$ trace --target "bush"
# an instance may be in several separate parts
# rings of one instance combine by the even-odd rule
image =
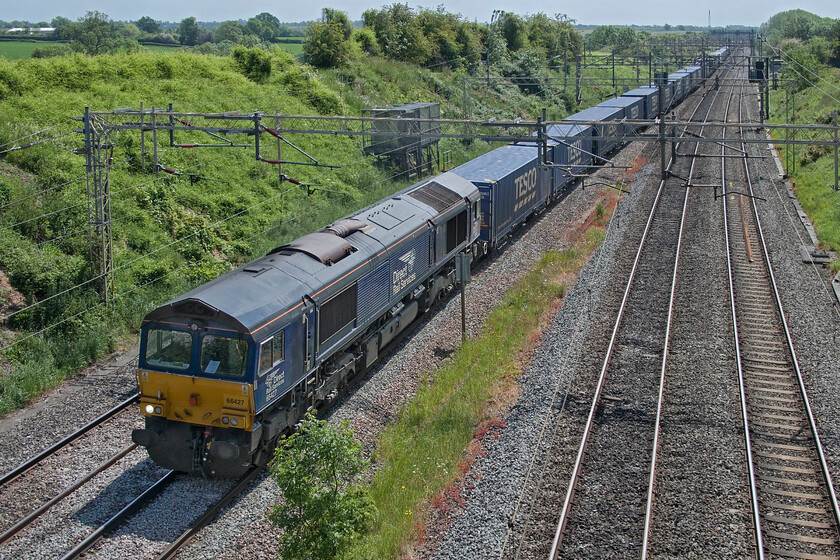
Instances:
[[[380,52],[379,46],[377,42],[376,37],[372,30],[368,28],[363,28],[356,31],[353,36],[353,40],[357,43],[365,54],[372,55],[378,55]]]
[[[348,45],[344,33],[344,28],[340,23],[314,22],[307,27],[306,36],[303,46],[303,51],[306,56],[306,61],[314,66],[324,68],[342,66],[347,63],[349,55]]]
[[[232,55],[235,62],[240,71],[244,75],[251,80],[258,83],[262,83],[267,80],[271,73],[271,56],[265,51],[258,48],[252,48],[238,47],[233,49]]]
[[[61,56],[66,56],[72,54],[73,51],[68,44],[54,44],[38,48],[34,50],[31,56],[33,58],[47,58]]]
[[[369,465],[362,455],[362,445],[355,441],[346,421],[332,427],[309,412],[299,432],[281,440],[270,466],[272,476],[283,493],[284,500],[272,508],[269,514],[270,522],[284,532],[280,537],[280,552],[282,557],[296,560],[311,559],[323,560],[337,557],[348,548],[358,535],[365,534],[375,516],[375,507],[359,482],[361,475]]]

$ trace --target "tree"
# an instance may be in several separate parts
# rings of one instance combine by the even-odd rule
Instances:
[[[337,24],[341,27],[345,40],[348,40],[352,34],[353,28],[348,16],[345,12],[330,8],[322,8],[322,22],[329,23],[333,23]]]
[[[213,41],[215,42],[230,41],[235,43],[239,43],[245,33],[245,28],[238,22],[229,20],[221,22],[213,31]]]
[[[184,45],[192,46],[197,44],[200,30],[196,22],[196,18],[191,16],[183,19],[180,23],[176,33],[178,34],[180,43]]]
[[[306,37],[303,44],[303,51],[306,57],[306,61],[316,67],[335,67],[345,65],[348,59],[348,41],[345,37],[343,27],[338,23],[314,22],[308,25],[306,29]]]
[[[53,33],[53,37],[60,40],[68,40],[72,39],[72,31],[75,24],[67,18],[59,16],[51,19],[51,25],[54,29]]]
[[[506,12],[502,12],[497,22],[506,41],[509,52],[515,52],[524,48],[527,46],[527,27],[525,22],[521,17],[514,13]]]
[[[832,49],[832,63],[836,66],[840,67],[840,20],[837,20],[833,26],[830,33]]]
[[[118,26],[105,14],[95,10],[86,12],[85,18],[80,18],[78,23],[72,25],[69,31],[69,36],[72,40],[72,46],[74,50],[83,52],[90,55],[98,55],[126,49],[137,48],[137,42],[120,37]]]
[[[389,58],[423,65],[430,57],[431,47],[429,40],[424,36],[423,31],[417,20],[417,16],[407,4],[396,3],[381,10],[370,9],[363,12],[363,20],[366,27],[373,29],[384,55]]]
[[[266,12],[264,12],[254,17],[249,19],[245,27],[248,33],[257,37],[263,41],[270,42],[274,41],[280,32],[280,22],[276,17]]]
[[[375,515],[375,507],[359,483],[360,475],[368,468],[368,462],[362,457],[361,444],[354,440],[352,432],[345,421],[332,427],[309,412],[299,432],[281,440],[270,466],[271,473],[283,494],[284,500],[271,508],[268,519],[283,532],[280,538],[280,557],[292,560],[318,560],[335,558],[346,550],[353,539],[367,531]]]
[[[136,23],[137,27],[142,31],[146,33],[153,34],[160,33],[161,29],[159,22],[155,20],[148,16],[142,16]]]
[[[261,21],[276,29],[280,29],[281,23],[279,19],[273,15],[267,12],[263,12],[254,17],[255,20]]]

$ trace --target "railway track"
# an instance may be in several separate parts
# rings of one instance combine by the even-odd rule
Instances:
[[[679,188],[677,181],[669,178],[661,183],[634,261],[608,346],[566,493],[549,555],[550,560],[561,557],[647,557],[648,550],[667,364],[681,248],[690,188]],[[697,105],[691,119],[700,114],[703,122],[708,120],[718,96],[718,91]],[[692,157],[685,182],[690,184],[695,171],[696,159]],[[701,144],[695,143],[694,154],[698,152]]]
[[[721,148],[722,163],[729,173],[722,180],[726,221],[727,255],[745,445],[748,462],[756,558],[796,558],[806,560],[824,560],[840,558],[840,511],[820,438],[799,367],[764,239],[754,193],[746,144],[739,142],[746,132],[742,127],[739,138],[733,138],[730,145]],[[741,151],[745,158],[726,159],[722,156]],[[744,123],[743,104],[739,102],[738,121]],[[732,189],[733,184],[743,185],[745,189]]]
[[[122,402],[49,447],[4,474],[0,478],[0,490],[16,479],[34,468],[92,430],[104,424],[133,404],[139,402],[139,393],[136,393]]]
[[[73,560],[87,555],[97,556],[97,545],[124,524],[129,522],[133,517],[143,514],[144,508],[148,508],[154,501],[172,485],[177,483],[178,473],[169,471],[140,495],[93,531],[63,556],[60,560]],[[244,492],[247,487],[262,473],[262,467],[254,467],[218,499],[212,502],[201,515],[189,524],[187,528],[169,543],[163,545],[163,549],[151,553],[149,557],[158,560],[170,560],[204,527],[215,519],[218,513]],[[98,555],[111,556],[110,550]]]
[[[6,509],[20,512],[17,520],[0,526],[0,544],[5,543],[32,524],[52,508],[98,476],[122,460],[138,447],[134,444],[128,445],[111,454],[97,465],[83,473],[55,494],[43,494],[55,492],[55,488],[48,484],[41,492],[35,492],[41,495],[43,502],[32,510],[33,503],[28,500],[20,500],[21,485],[27,485],[27,479],[31,479],[36,487],[41,481],[43,469],[55,469],[57,465],[76,464],[58,456],[63,453],[72,454],[70,447],[81,444],[82,438],[93,431],[111,426],[114,419],[139,401],[139,394],[135,394],[76,430],[51,446],[27,460],[0,477],[0,494],[18,498],[11,501],[15,506]]]

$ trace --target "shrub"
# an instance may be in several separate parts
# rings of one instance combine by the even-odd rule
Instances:
[[[35,49],[32,54],[32,58],[48,58],[60,56],[66,56],[72,54],[73,51],[68,44],[54,44],[53,45],[49,45]]]
[[[284,532],[280,537],[281,557],[298,560],[335,558],[345,551],[357,536],[366,532],[375,514],[375,508],[364,488],[359,485],[360,476],[368,468],[368,463],[362,456],[362,445],[355,441],[346,421],[332,427],[309,412],[299,432],[281,440],[270,466],[272,476],[282,491],[284,500],[272,508],[269,514],[270,521]]]
[[[378,55],[380,52],[379,46],[377,42],[376,37],[372,30],[368,28],[363,28],[356,31],[353,36],[353,40],[357,43],[365,54],[372,55]]]
[[[303,46],[303,51],[306,56],[306,61],[314,66],[323,68],[341,66],[346,64],[348,60],[349,49],[344,34],[344,27],[338,22],[314,22],[307,27],[306,36]]]
[[[265,51],[258,48],[252,48],[238,47],[233,49],[232,55],[235,62],[241,73],[254,82],[261,83],[268,79],[271,73],[271,56]]]

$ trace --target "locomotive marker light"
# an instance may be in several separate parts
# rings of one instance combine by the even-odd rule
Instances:
[[[462,338],[462,343],[466,342],[465,311],[465,285],[471,281],[470,274],[471,255],[468,253],[460,253],[455,256],[456,280],[459,284],[461,288],[460,292],[461,304],[461,316]]]

